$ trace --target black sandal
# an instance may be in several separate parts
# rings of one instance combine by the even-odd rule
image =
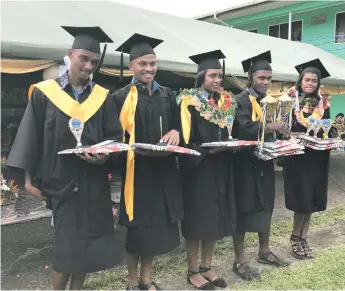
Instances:
[[[243,279],[248,281],[255,280],[260,280],[261,278],[261,277],[258,272],[253,269],[246,263],[238,263],[234,262],[233,267],[233,272],[235,273]],[[244,272],[240,272],[239,270],[241,266],[242,267],[244,268]]]
[[[187,279],[188,283],[195,287],[196,288],[200,290],[215,290],[215,286],[210,282],[207,282],[199,286],[194,285],[191,280],[190,277],[201,273],[200,271],[192,271],[188,270]]]
[[[303,248],[305,253],[305,257],[309,259],[313,259],[315,258],[315,254],[311,248],[310,247],[306,239],[301,238],[301,244]]]
[[[207,280],[217,287],[224,288],[228,287],[227,286],[227,284],[224,279],[219,277],[212,281],[210,280],[206,277],[201,274],[204,273],[205,273],[211,270],[211,268],[205,268],[201,266],[199,266],[199,270],[201,275]]]
[[[278,267],[286,267],[290,265],[289,263],[278,257],[272,252],[269,252],[265,253],[259,252],[257,261],[262,264],[266,264]],[[274,260],[269,260],[269,256],[272,256],[276,259]]]
[[[157,290],[162,290],[156,283],[152,281],[153,282],[151,282],[147,284],[143,284],[139,283],[139,286],[140,290],[149,290],[153,285],[156,289]]]
[[[295,258],[302,260],[306,258],[306,255],[305,250],[303,246],[301,237],[297,236],[292,234],[290,238],[291,245],[292,247],[292,251]]]

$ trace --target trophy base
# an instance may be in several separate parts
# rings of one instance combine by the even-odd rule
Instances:
[[[80,142],[80,144],[77,144],[75,148],[78,149],[88,148],[90,146],[84,145],[83,146]]]

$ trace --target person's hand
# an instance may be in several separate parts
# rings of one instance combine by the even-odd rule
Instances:
[[[95,164],[102,164],[106,162],[110,156],[111,155],[107,152],[105,152],[101,154],[95,154],[91,155],[86,152],[86,151],[81,154],[77,154],[80,158],[87,162]]]
[[[269,133],[270,132],[278,132],[282,134],[287,136],[291,134],[290,130],[287,125],[283,122],[272,122],[267,124],[266,127]]]
[[[31,182],[26,182],[25,184],[25,188],[27,192],[36,197],[40,199],[42,199],[42,191],[41,191],[37,188],[33,186]]]
[[[170,130],[167,134],[162,137],[162,141],[170,145],[178,146],[177,145],[179,144],[180,140],[180,133],[176,130]]]

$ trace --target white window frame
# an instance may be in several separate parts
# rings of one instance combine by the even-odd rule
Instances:
[[[340,14],[345,13],[345,11],[341,11],[336,13],[335,14],[334,30],[334,44],[339,45],[345,44],[345,40],[344,42],[336,42],[336,37],[337,33],[336,28],[337,30],[337,15]]]
[[[303,19],[298,19],[300,20],[296,20],[292,21],[292,23],[295,22],[300,22],[302,23],[301,30],[301,40],[299,41],[302,41],[303,37],[303,25],[304,27]],[[269,35],[270,27],[275,26],[277,26],[278,24],[279,28],[279,35],[280,33],[280,25],[284,24],[288,24],[290,22],[284,22],[276,24],[272,25],[269,25],[268,28],[268,36],[271,36]]]

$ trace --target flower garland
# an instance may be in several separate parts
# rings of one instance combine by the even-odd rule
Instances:
[[[322,100],[316,100],[316,98],[312,98],[308,97],[307,98],[299,97],[300,103],[302,106],[302,110],[298,111],[295,112],[296,118],[299,123],[305,127],[308,127],[308,120],[309,118],[313,118],[317,120],[321,120],[324,112],[323,108],[319,106],[322,102]],[[304,113],[307,110],[309,114],[310,113],[312,114],[307,118],[304,117]]]
[[[229,119],[233,120],[235,115],[236,101],[233,94],[231,92],[225,91],[223,89],[219,91],[220,97],[217,104],[213,98],[205,98],[202,88],[194,88],[192,89],[181,89],[178,97],[178,101],[179,105],[185,98],[189,99],[189,104],[193,106],[197,111],[199,111],[201,116],[208,121],[216,124],[223,128],[229,123]]]
[[[298,122],[305,127],[308,128],[308,122],[309,118],[312,119],[317,120],[321,120],[324,113],[323,100],[322,96],[323,95],[319,94],[319,99],[314,97],[306,97],[299,95],[299,93],[296,89],[294,85],[290,90],[289,92],[289,96],[294,97],[296,98],[295,107],[295,115]],[[307,118],[304,117],[304,112],[311,113],[311,115]]]

